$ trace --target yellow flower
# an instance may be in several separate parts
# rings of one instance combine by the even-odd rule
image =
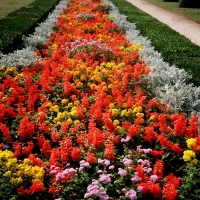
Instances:
[[[120,111],[116,108],[112,109],[111,108],[112,115],[116,116],[119,112]]]
[[[190,138],[186,140],[187,146],[187,147],[191,149],[196,143],[196,139],[194,138]]]
[[[8,177],[10,177],[12,173],[10,170],[8,171],[6,171],[3,176]]]
[[[149,120],[154,121],[155,117],[153,114],[149,119]]]
[[[109,106],[110,109],[113,109],[114,107],[114,103],[110,103]]]
[[[185,162],[190,161],[197,156],[195,154],[192,150],[187,150],[183,152],[183,159]]]
[[[2,102],[6,102],[7,98],[5,95],[2,99]]]
[[[73,123],[71,122],[73,122],[71,118],[67,119],[68,123],[71,124]]]
[[[73,107],[73,103],[68,103],[68,107]]]
[[[60,112],[58,113],[57,114],[57,118],[61,119],[65,117],[65,114]]]
[[[114,120],[113,123],[114,125],[118,125],[120,123],[119,120]]]
[[[75,124],[80,124],[80,121],[79,120],[75,120],[74,123]]]
[[[10,87],[8,91],[11,92],[15,89],[11,87],[11,89]]]
[[[55,123],[59,122],[59,118],[57,117],[53,119],[54,124]]]
[[[193,164],[197,164],[198,160],[196,159],[194,159],[190,162]]]
[[[136,113],[136,116],[139,117],[144,117],[144,114],[142,113]]]
[[[124,108],[128,107],[127,106],[127,103],[123,103],[122,106]]]
[[[121,117],[128,115],[127,114],[127,110],[122,110],[121,113]]]
[[[67,104],[68,103],[68,99],[62,99],[61,104]]]

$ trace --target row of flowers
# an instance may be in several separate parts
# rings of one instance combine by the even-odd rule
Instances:
[[[159,101],[163,103],[167,104],[171,111],[175,113],[178,112],[184,112],[187,116],[191,116],[193,113],[197,113],[199,116],[200,104],[199,96],[200,92],[200,87],[195,87],[191,84],[187,84],[191,77],[183,70],[181,70],[174,66],[171,66],[167,63],[163,62],[161,55],[151,46],[151,42],[147,39],[149,38],[142,37],[134,24],[127,21],[125,16],[120,14],[115,6],[109,1],[105,0],[104,3],[110,7],[109,18],[111,19],[119,26],[125,31],[126,37],[131,43],[141,43],[143,47],[140,53],[140,58],[146,61],[144,62],[151,67],[151,72],[148,77],[149,82],[151,82],[151,86],[148,91]],[[34,64],[35,61],[39,59],[35,54],[35,49],[37,48],[41,49],[43,44],[45,43],[49,36],[54,30],[53,25],[55,22],[62,9],[66,5],[66,1],[62,0],[56,7],[55,12],[50,13],[46,21],[41,23],[36,29],[35,32],[27,37],[23,37],[24,44],[25,48],[21,50],[16,51],[7,55],[2,55],[0,51],[0,66],[4,67],[15,66],[19,69],[23,66],[28,67]],[[200,120],[199,122],[199,128],[200,126]]]
[[[1,187],[4,199],[57,199],[163,199],[171,200],[177,198],[182,191],[181,186],[184,182],[184,168],[189,165],[194,166],[198,164],[200,145],[200,140],[198,136],[198,115],[194,114],[187,118],[184,113],[178,113],[172,114],[168,107],[152,98],[149,92],[150,86],[148,78],[151,70],[140,56],[144,47],[139,43],[130,43],[126,36],[124,29],[109,19],[108,13],[112,7],[98,0],[76,1],[71,0],[59,17],[49,38],[42,48],[37,49],[35,53],[40,59],[28,68],[22,68],[20,73],[15,67],[1,68],[0,99],[0,150],[0,174],[2,178]]]

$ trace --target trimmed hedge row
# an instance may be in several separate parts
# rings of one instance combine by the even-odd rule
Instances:
[[[126,15],[129,22],[135,23],[138,30],[140,30],[140,34],[149,39],[157,51],[162,54],[163,60],[171,65],[174,65],[181,69],[184,69],[188,74],[192,75],[192,81],[196,86],[200,86],[200,47],[194,44],[188,39],[172,29],[146,13],[137,8],[130,3],[126,1],[122,0],[111,0],[118,8],[121,14]]]
[[[53,10],[55,6],[60,0],[36,0],[28,6],[26,7],[22,7],[19,9],[10,13],[4,18],[0,19],[0,51],[5,54],[13,51],[14,50],[21,48],[22,40],[22,35],[28,36],[29,34],[33,32],[36,26],[41,22],[48,16],[49,12]]]

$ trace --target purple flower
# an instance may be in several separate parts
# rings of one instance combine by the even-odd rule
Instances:
[[[149,153],[153,150],[149,148],[147,149],[143,149],[143,152],[147,154],[148,153]]]
[[[121,177],[126,176],[127,172],[128,171],[121,169],[123,168],[118,168],[118,173]]]
[[[138,159],[138,163],[144,165],[144,161],[142,159]]]
[[[79,162],[80,166],[81,167],[89,167],[90,164],[84,160],[82,160]]]
[[[56,174],[57,170],[53,169],[55,170],[50,171],[49,175],[50,174],[51,175]]]
[[[122,142],[127,142],[131,140],[131,139],[128,135],[126,138],[122,138],[121,141]]]
[[[79,171],[81,171],[85,168],[83,167],[81,167],[80,166]]]
[[[156,182],[158,180],[158,176],[156,175],[152,175],[151,174],[150,179],[152,182]]]
[[[138,186],[137,189],[139,192],[142,192],[143,188],[143,186]]]
[[[132,164],[132,160],[127,158],[124,158],[123,161],[124,165],[127,167],[131,165]]]
[[[137,199],[137,195],[135,191],[133,190],[129,190],[131,191],[127,191],[125,194],[125,196],[132,200],[136,200]]]
[[[147,171],[147,173],[150,173],[152,170],[152,168],[148,168]]]
[[[131,177],[131,181],[136,181],[137,182],[142,180],[142,178],[138,176],[138,172],[135,172],[134,175],[135,175],[132,179]]]
[[[106,183],[106,184],[111,182],[111,176],[113,175],[109,174],[105,175],[106,174],[101,174],[99,180],[101,182]]]
[[[110,161],[106,159],[98,159],[98,163],[106,166],[110,165]]]
[[[112,165],[108,167],[110,168],[108,169],[112,169],[110,170],[114,169],[114,165]]]
[[[60,171],[56,176],[56,182],[60,180],[60,179],[64,179],[65,177]]]
[[[69,171],[69,173],[76,173],[76,170],[74,168],[70,168]]]
[[[92,185],[98,185],[99,183],[99,181],[94,179],[92,181]]]
[[[90,193],[85,193],[84,198],[86,199],[90,197],[91,196]]]

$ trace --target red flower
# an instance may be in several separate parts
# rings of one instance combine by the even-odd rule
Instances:
[[[73,147],[71,152],[71,156],[73,161],[78,161],[80,159],[81,155],[80,149],[77,147]]]
[[[43,163],[42,160],[39,158],[35,156],[37,155],[31,154],[30,154],[28,158],[29,158],[29,160],[33,163],[31,164],[36,165],[40,167],[44,164]]]
[[[54,130],[51,134],[51,138],[53,142],[58,142],[60,137],[59,133],[55,131]]]
[[[168,176],[166,176],[164,183],[164,185],[162,193],[163,194],[165,199],[168,200],[175,200],[178,195],[178,193],[177,188],[179,187],[181,178],[179,177],[174,176],[171,172]]]
[[[5,140],[10,141],[12,140],[12,136],[11,138],[10,133],[8,126],[7,128],[6,124],[4,124],[0,123],[0,130],[3,134]]]
[[[164,154],[164,150],[159,150],[161,151],[155,150],[153,150],[150,152],[150,156],[151,155],[155,157],[159,157],[163,155]]]
[[[151,126],[147,126],[146,128],[145,126],[144,136],[144,140],[150,143],[153,141],[151,140],[157,140],[158,135],[153,129],[155,128]]]
[[[131,139],[132,138],[138,135],[140,127],[140,126],[133,125],[129,127],[127,137],[128,135]]]
[[[115,157],[114,148],[114,144],[110,142],[111,143],[107,143],[105,146],[104,157],[107,159],[113,160]]]
[[[49,157],[51,153],[51,147],[50,140],[45,140],[43,144],[42,149],[43,154],[47,157]]]
[[[198,116],[199,115],[195,114],[193,116],[189,118],[189,120],[190,124],[186,134],[188,138],[197,137],[198,137]]]
[[[67,132],[69,126],[69,122],[67,121],[66,121],[62,122],[62,124],[61,128],[62,132],[65,132],[63,133]]]
[[[93,164],[97,162],[97,159],[94,153],[88,152],[86,158],[87,162],[91,164]]]
[[[32,194],[45,191],[45,189],[43,185],[39,182],[33,182],[30,188],[31,194],[32,196]]]
[[[158,177],[160,181],[163,177],[164,169],[164,162],[161,160],[157,160],[154,166],[153,173],[153,174],[158,176]]]
[[[183,114],[178,114],[180,115],[175,115],[178,117],[174,120],[173,125],[174,123],[174,130],[176,134],[176,136],[181,136],[179,135],[184,134],[185,136],[186,130],[186,126],[187,122],[186,119],[185,119]],[[172,116],[171,117],[172,119]]]
[[[28,146],[23,148],[22,151],[22,155],[29,155],[32,151],[34,147],[34,143],[31,141],[29,141],[28,144]]]
[[[24,139],[33,135],[35,130],[34,123],[29,121],[29,117],[25,116],[24,118],[20,120],[20,122],[18,130],[18,134],[21,139],[21,140],[25,140]]]
[[[17,191],[20,195],[21,193],[24,197],[28,198],[30,195],[30,191],[29,190],[24,188],[24,186],[22,186],[18,188],[17,187]]]

